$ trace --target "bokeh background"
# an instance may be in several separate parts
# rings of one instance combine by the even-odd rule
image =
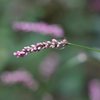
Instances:
[[[12,23],[15,21],[21,22],[24,21],[36,23],[41,21],[50,24],[55,24],[61,26],[65,34],[62,38],[66,38],[69,42],[77,44],[86,46],[100,50],[100,0],[0,0],[0,79],[0,100],[100,100],[100,81],[99,83],[100,77],[100,53],[93,51],[87,50],[82,48],[70,46],[66,46],[65,48],[40,50],[40,52],[36,52],[30,53],[26,56],[22,58],[17,59],[12,53],[20,50],[25,46],[29,46],[36,43],[50,40],[55,37],[53,37],[46,35],[38,34],[34,32],[13,31],[12,27]],[[21,74],[24,70],[25,74]],[[1,76],[4,74],[5,72],[5,76]],[[21,81],[15,81],[19,79]],[[25,85],[25,81],[27,85]]]

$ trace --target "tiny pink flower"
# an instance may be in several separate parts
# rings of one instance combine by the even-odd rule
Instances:
[[[15,52],[12,54],[16,56],[18,54]]]
[[[49,44],[51,44],[51,42],[49,41],[46,42]]]
[[[56,39],[52,39],[52,42],[57,42],[57,40]]]
[[[38,47],[38,51],[42,50],[41,49],[41,47]]]
[[[58,44],[57,47],[58,48],[61,46]]]

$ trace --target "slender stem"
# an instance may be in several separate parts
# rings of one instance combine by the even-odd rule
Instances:
[[[100,52],[100,50],[98,50],[91,48],[84,46],[79,45],[71,43],[68,43],[68,45],[75,46],[87,49],[95,51]]]

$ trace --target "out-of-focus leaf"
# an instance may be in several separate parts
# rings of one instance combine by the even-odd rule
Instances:
[[[0,71],[4,68],[6,64],[9,59],[9,57],[10,57],[8,48],[7,48],[4,46],[0,44]]]

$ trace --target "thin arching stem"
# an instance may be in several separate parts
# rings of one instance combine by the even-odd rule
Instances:
[[[71,43],[68,43],[68,45],[75,46],[87,49],[98,52],[100,52],[100,50],[98,50],[91,48],[84,46],[79,45]]]

